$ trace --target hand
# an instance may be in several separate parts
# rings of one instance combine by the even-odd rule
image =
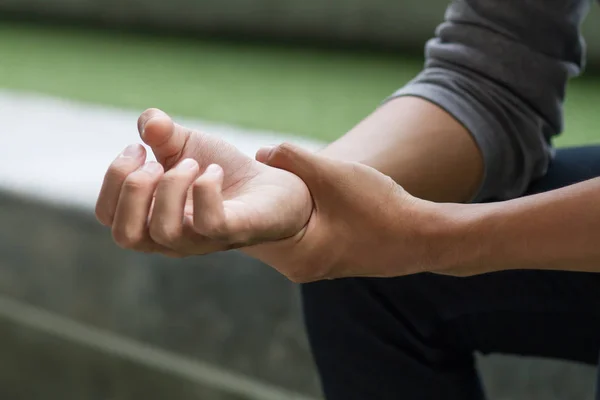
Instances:
[[[152,148],[158,162],[146,162],[145,148],[138,144],[129,146],[108,168],[97,202],[96,215],[100,222],[111,227],[114,240],[122,247],[144,252],[157,252],[176,257],[203,254],[293,237],[306,225],[313,208],[309,191],[298,177],[284,170],[273,168],[249,158],[231,145],[220,139],[176,125],[166,114],[152,108],[142,114],[137,124],[142,140]]]
[[[438,271],[442,263],[442,253],[447,250],[446,230],[449,226],[440,208],[433,204],[411,196],[391,179],[372,168],[361,164],[330,159],[313,154],[289,144],[284,144],[272,149],[261,149],[256,158],[269,165],[289,171],[300,177],[308,186],[314,201],[314,210],[308,223],[301,233],[289,239],[243,249],[249,254],[272,266],[294,281],[303,282],[344,277],[392,277],[426,271]]]

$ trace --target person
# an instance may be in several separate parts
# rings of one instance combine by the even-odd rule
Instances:
[[[115,242],[125,248],[180,257],[236,248],[267,263],[301,286],[306,325],[326,399],[484,399],[484,393],[474,362],[473,352],[498,352],[559,358],[597,364],[600,347],[600,210],[600,146],[553,149],[550,141],[563,129],[562,107],[568,79],[579,74],[584,66],[584,44],[578,30],[591,4],[585,0],[454,0],[448,7],[443,22],[427,45],[424,70],[343,137],[315,154],[289,144],[259,150],[254,160],[218,138],[179,126],[160,110],[150,109],[139,118],[140,137],[155,153],[158,162],[145,162],[145,149],[139,144],[130,145],[108,168],[95,211],[100,222],[111,227]]]

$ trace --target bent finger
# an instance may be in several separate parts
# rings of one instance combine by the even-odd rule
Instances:
[[[139,144],[132,144],[125,149],[110,165],[105,175],[97,200],[95,210],[95,214],[98,221],[104,225],[108,226],[112,225],[118,201],[122,186],[128,176],[139,168],[144,162],[146,158],[146,152],[143,146]]]
[[[192,159],[185,159],[174,168],[166,173],[159,182],[157,187],[152,215],[150,221],[150,236],[156,242],[168,248],[175,250],[183,249],[188,241],[183,234],[183,229],[184,209],[188,190],[197,176],[199,171],[198,163]]]
[[[159,180],[163,173],[162,166],[155,162],[149,162],[141,168],[129,175],[123,184],[116,209],[112,230],[113,238],[118,245],[124,248],[131,249],[139,251],[152,252],[157,250],[156,245],[151,239],[148,230],[148,217],[153,198],[154,191]]]

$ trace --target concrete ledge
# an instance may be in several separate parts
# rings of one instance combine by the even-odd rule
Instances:
[[[318,385],[300,317],[298,294],[295,286],[270,269],[236,252],[229,252],[200,258],[176,261],[158,256],[148,256],[120,250],[111,242],[109,232],[94,221],[91,215],[47,206],[19,198],[0,194],[0,218],[3,222],[0,232],[0,293],[4,298],[35,306],[93,328],[87,330],[71,325],[71,330],[79,329],[80,333],[61,337],[61,346],[80,346],[73,337],[89,337],[96,329],[168,352],[172,358],[198,360],[197,364],[206,364],[276,387],[307,395],[318,395]],[[62,351],[51,346],[46,351],[55,352],[52,356],[60,359]],[[27,376],[29,383],[46,377],[41,375]],[[24,321],[13,318],[12,325],[23,325]],[[0,302],[0,316],[6,309],[6,303]],[[79,366],[66,364],[65,368],[77,371]],[[43,314],[33,313],[31,319],[38,320]],[[92,343],[101,353],[109,350]],[[27,352],[27,357],[38,357],[35,352]],[[39,340],[49,340],[47,331]],[[115,353],[101,357],[120,357]],[[181,398],[174,393],[172,398]]]
[[[188,398],[187,393],[204,398],[245,398],[259,400],[277,400],[284,399],[311,400],[306,396],[302,396],[196,360],[157,348],[105,331],[78,323],[68,319],[7,298],[0,298],[0,350],[6,359],[14,362],[10,364],[4,363],[0,373],[0,382],[6,382],[2,387],[6,392],[29,398],[39,398],[35,393],[47,392],[49,384],[55,389],[51,391],[52,398],[92,399],[100,396],[114,399],[146,392],[143,398],[154,399],[171,398],[174,394],[179,399]],[[32,376],[45,382],[41,385],[30,385],[26,383]],[[103,387],[89,384],[90,380],[104,383]],[[140,378],[133,385],[130,379],[136,376]],[[175,380],[182,387],[174,388]]]

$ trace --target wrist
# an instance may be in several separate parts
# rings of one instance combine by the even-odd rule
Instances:
[[[480,204],[465,204],[424,202],[425,217],[421,226],[421,236],[424,242],[424,248],[428,262],[425,271],[434,273],[459,276],[466,276],[489,272],[484,270],[485,266],[484,257],[486,253],[485,246],[485,232],[487,221],[487,206]]]

